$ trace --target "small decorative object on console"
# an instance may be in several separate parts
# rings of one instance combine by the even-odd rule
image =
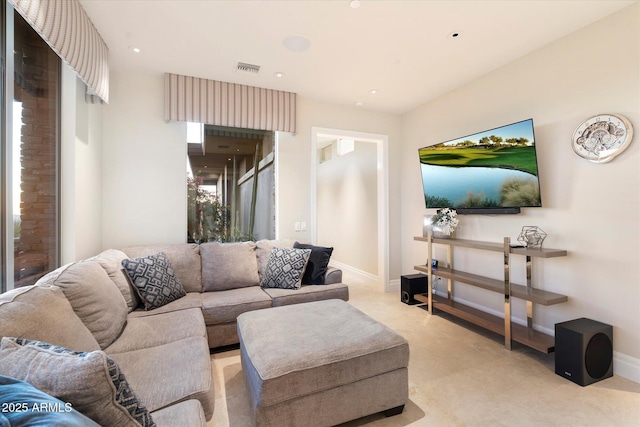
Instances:
[[[457,216],[457,212],[454,210],[449,208],[445,208],[438,211],[431,219],[431,228],[435,238],[450,238],[455,231],[459,223]]]
[[[577,127],[572,136],[572,147],[576,154],[595,163],[605,163],[610,161],[627,148],[633,137],[633,128],[629,120],[620,115],[614,114],[599,114],[584,121]]]
[[[540,249],[542,246],[542,244],[547,235],[543,230],[536,226],[523,226],[522,230],[520,234],[517,239],[525,248]]]

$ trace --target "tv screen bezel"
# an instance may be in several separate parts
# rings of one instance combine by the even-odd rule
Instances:
[[[485,207],[458,207],[454,208],[458,214],[517,214],[521,213],[521,208],[543,207],[542,187],[540,179],[538,153],[535,131],[534,121],[532,117],[503,125],[472,133],[459,137],[421,147],[418,150],[419,165],[422,165],[420,154],[423,149],[437,145],[473,137],[477,135],[489,133],[493,131],[529,121],[531,122],[531,130],[533,138],[533,145],[537,173],[536,177],[539,191],[540,205],[505,206]],[[437,207],[427,207],[425,197],[424,179],[422,167],[420,167],[421,182],[423,202],[426,209],[442,209],[447,206]]]

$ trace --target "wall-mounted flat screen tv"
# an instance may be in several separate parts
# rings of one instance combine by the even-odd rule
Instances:
[[[521,207],[538,207],[542,205],[541,200],[533,122],[532,118],[518,122],[418,149],[419,153],[425,204],[426,208],[454,208],[460,213],[519,213]]]

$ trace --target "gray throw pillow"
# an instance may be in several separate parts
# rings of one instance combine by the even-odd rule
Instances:
[[[311,253],[311,249],[279,248],[273,248],[270,255],[260,286],[265,288],[299,289],[301,286],[301,280]]]
[[[156,254],[138,258],[122,260],[122,264],[135,289],[138,293],[144,305],[145,310],[153,310],[185,296],[186,292],[175,274],[172,266],[164,253],[161,252]]]
[[[103,426],[156,426],[144,405],[137,398],[117,364],[103,351],[77,352],[65,348],[40,341],[4,337],[0,342],[0,374],[22,380],[50,395],[70,404],[73,408]]]

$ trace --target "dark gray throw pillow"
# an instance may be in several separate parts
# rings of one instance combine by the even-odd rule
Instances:
[[[269,258],[260,286],[266,288],[300,289],[302,276],[309,259],[311,253],[311,249],[279,248],[272,248]]]
[[[294,248],[305,249],[311,249],[311,254],[302,279],[302,284],[321,285],[325,284],[325,279],[331,255],[332,255],[333,247],[325,247],[317,246],[295,242]]]
[[[186,292],[175,274],[172,266],[164,253],[161,252],[156,254],[138,258],[128,259],[122,260],[122,264],[135,289],[138,293],[144,305],[145,310],[150,310],[158,308],[180,298],[186,296]]]

